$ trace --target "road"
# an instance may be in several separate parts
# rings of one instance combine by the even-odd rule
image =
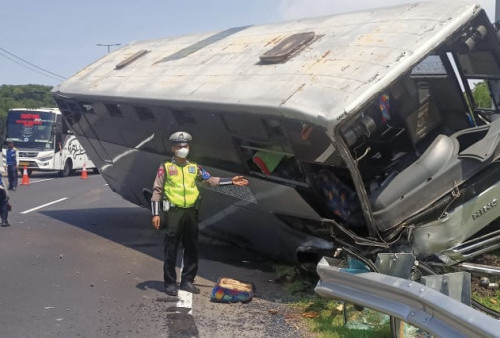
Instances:
[[[110,190],[100,175],[89,175],[87,180],[77,176],[60,178],[53,174],[33,174],[28,185],[21,185],[10,195],[13,209],[9,215],[10,227],[0,229],[0,337],[284,337],[302,337],[306,335],[290,318],[293,314],[287,305],[289,300],[280,285],[273,282],[272,264],[258,255],[200,236],[200,270],[195,283],[201,290],[200,295],[192,295],[182,291],[178,297],[168,297],[163,293],[162,272],[162,238],[150,225],[150,214],[148,210],[132,205]],[[249,303],[222,304],[210,302],[211,291],[218,278],[223,276],[253,282],[256,287],[255,298]]]

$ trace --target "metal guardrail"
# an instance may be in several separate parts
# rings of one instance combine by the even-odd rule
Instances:
[[[338,299],[369,308],[389,315],[439,337],[500,337],[500,322],[456,300],[422,284],[405,279],[373,272],[355,273],[350,273],[341,268],[331,265],[329,259],[325,257],[317,264],[317,272],[321,278],[314,291],[322,297]]]

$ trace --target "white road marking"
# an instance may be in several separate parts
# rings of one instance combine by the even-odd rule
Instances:
[[[183,290],[179,290],[178,292],[178,296],[179,300],[177,302],[176,307],[179,308],[188,308],[189,310],[188,314],[192,315],[192,293]],[[180,313],[180,310],[175,312]]]
[[[53,180],[53,178],[49,178],[49,179],[33,180],[29,183],[37,183],[45,181]]]
[[[39,206],[22,212],[19,214],[26,214],[33,211],[37,210],[50,205],[63,201],[67,199],[67,197],[65,197],[58,200],[53,201]]]
[[[193,299],[192,293],[182,290],[178,290],[178,296],[179,300],[177,302],[176,307],[179,308],[189,308],[189,310],[188,314],[192,316],[192,297]],[[183,259],[181,259],[181,263],[180,270],[182,272],[184,265]],[[184,255],[184,249],[180,250],[181,257],[185,256]],[[180,313],[180,310],[175,312]]]

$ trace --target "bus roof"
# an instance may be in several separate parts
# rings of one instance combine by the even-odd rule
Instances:
[[[279,23],[235,28],[222,31],[174,37],[131,43],[109,54],[88,66],[55,88],[52,92],[78,96],[98,96],[112,99],[123,97],[141,100],[166,101],[186,107],[225,107],[240,112],[263,112],[335,127],[340,118],[356,111],[447,39],[477,16],[481,10],[479,6],[468,1],[452,0],[409,4],[402,6]]]

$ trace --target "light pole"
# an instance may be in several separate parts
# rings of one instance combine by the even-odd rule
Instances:
[[[102,46],[107,47],[107,52],[110,53],[110,47],[113,46],[117,46],[121,45],[120,43],[117,43],[113,44],[95,44],[98,46]]]

